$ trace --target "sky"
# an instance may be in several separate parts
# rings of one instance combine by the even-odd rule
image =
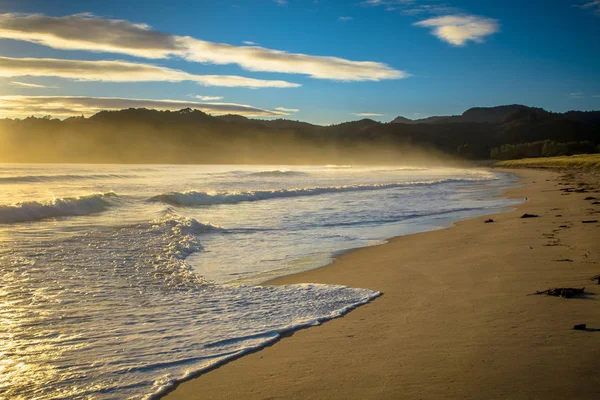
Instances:
[[[97,111],[135,107],[166,109],[196,108],[213,115],[233,113],[255,118],[284,118],[324,125],[365,118],[387,122],[398,116],[414,119],[437,115],[456,115],[471,107],[519,103],[556,112],[600,109],[600,0],[508,0],[504,1],[452,0],[225,0],[215,1],[193,0],[0,0],[0,117],[93,115]]]

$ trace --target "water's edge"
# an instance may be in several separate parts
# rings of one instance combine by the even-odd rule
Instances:
[[[214,364],[197,371],[192,372],[180,379],[176,379],[172,382],[164,386],[157,392],[147,397],[149,400],[161,399],[176,390],[178,386],[186,382],[199,377],[228,363],[247,355],[257,352],[265,348],[272,346],[284,338],[291,337],[295,332],[325,323],[342,317],[357,308],[367,304],[384,295],[384,293],[377,291],[373,296],[366,300],[346,307],[335,316],[322,318],[315,323],[302,325],[281,331],[277,336],[261,344],[233,355],[216,360]],[[485,210],[481,213],[475,213],[463,217],[451,218],[442,225],[431,226],[427,229],[426,225],[422,225],[424,229],[389,237],[376,244],[342,250],[330,253],[328,262],[322,265],[318,265],[312,268],[271,277],[263,281],[255,281],[254,285],[265,286],[279,286],[282,278],[288,278],[292,276],[299,276],[307,272],[325,268],[339,261],[340,256],[371,247],[380,246],[389,244],[397,238],[415,234],[437,231],[455,227],[457,223],[490,215],[502,214],[513,210],[526,200],[522,199],[518,203],[508,206],[498,207],[493,209]],[[491,197],[518,200],[505,194],[509,190],[524,185],[521,176],[513,171],[500,171],[516,179],[503,187],[501,193]]]

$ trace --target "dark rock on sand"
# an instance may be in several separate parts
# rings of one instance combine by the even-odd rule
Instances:
[[[585,224],[590,223],[596,223],[599,221],[597,220],[582,220],[584,221],[580,221]]]
[[[576,330],[585,330],[587,326],[585,325],[587,324],[578,324],[574,325],[573,329]]]
[[[597,200],[597,198],[592,196],[589,196],[584,199],[585,200]]]
[[[485,223],[491,223],[496,222],[492,219],[488,219],[483,222]]]
[[[521,218],[536,218],[540,216],[533,214],[528,214],[526,213],[522,215]]]
[[[584,294],[585,288],[551,288],[553,289],[548,289],[544,291],[538,291],[534,294],[545,294],[551,296],[567,298],[572,298],[572,297]]]

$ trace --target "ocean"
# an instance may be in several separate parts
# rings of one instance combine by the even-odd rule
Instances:
[[[213,366],[276,341],[283,332],[318,324],[341,315],[380,296],[376,288],[353,288],[312,283],[275,287],[262,284],[273,278],[323,266],[331,262],[336,255],[351,249],[380,244],[390,237],[448,227],[455,221],[502,210],[517,202],[500,196],[504,189],[516,184],[514,175],[482,169],[402,167],[314,166],[271,166],[46,165],[0,164],[0,399],[145,399],[157,397],[176,383]]]

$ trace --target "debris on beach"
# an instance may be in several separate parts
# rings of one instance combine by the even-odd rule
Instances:
[[[485,220],[484,223],[491,223],[495,222],[494,220],[490,218],[490,219]]]
[[[569,298],[580,295],[584,294],[585,287],[581,288],[554,288],[535,292],[536,295],[546,294],[546,295],[558,297]]]
[[[597,200],[597,198],[592,196],[588,196],[590,197],[587,197],[583,200]]]
[[[577,188],[579,189],[573,188],[564,188],[559,190],[568,193],[587,193],[588,191],[587,189],[583,188]]]
[[[540,216],[538,215],[525,213],[525,214],[522,215],[521,218],[536,218]]]
[[[577,324],[573,326],[573,329],[576,330],[585,330],[587,326],[586,324]]]
[[[596,223],[599,221],[597,220],[582,220],[584,221],[580,221],[585,224],[590,223]]]
[[[564,258],[566,259],[561,259],[555,260],[558,262],[573,262],[573,260],[572,259]]]
[[[591,278],[590,279],[590,280],[595,281],[597,281],[597,285],[598,283],[600,286],[600,275],[596,275]]]

